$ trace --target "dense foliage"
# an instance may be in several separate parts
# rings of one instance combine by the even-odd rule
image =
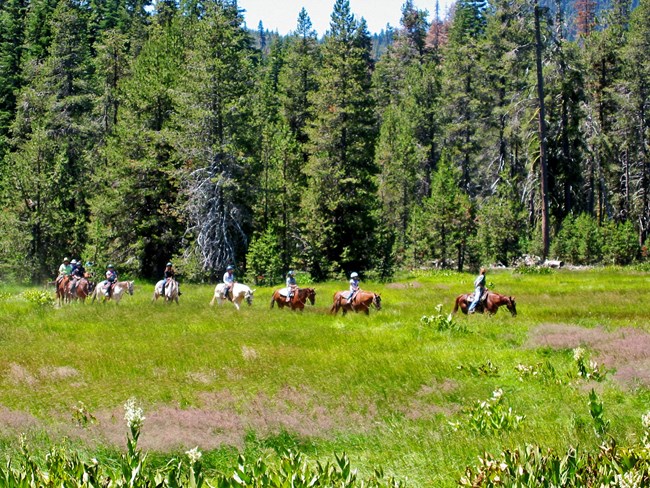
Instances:
[[[585,2],[504,0],[458,0],[448,19],[430,15],[405,0],[400,26],[372,36],[346,0],[335,1],[329,31],[319,40],[304,9],[299,13],[296,30],[288,36],[272,35],[261,26],[255,34],[247,30],[236,1],[184,2],[132,0],[80,2],[76,0],[7,0],[0,3],[0,269],[3,277],[38,280],[51,276],[64,255],[79,256],[148,277],[156,276],[173,255],[193,279],[217,276],[229,262],[260,276],[279,276],[289,267],[306,270],[317,280],[357,269],[388,276],[396,266],[472,267],[484,262],[510,264],[523,252],[587,264],[602,262],[625,264],[639,257],[650,229],[650,1]],[[535,51],[542,57],[543,101],[538,95]],[[536,43],[534,18],[537,13],[542,33]],[[550,222],[551,255],[547,243],[545,222]],[[537,113],[545,113],[544,124],[537,124]]]

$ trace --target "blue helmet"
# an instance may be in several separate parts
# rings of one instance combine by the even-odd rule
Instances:
[[[227,271],[231,271],[235,269],[234,268],[232,265],[228,265],[226,269]]]
[[[170,262],[167,262],[166,266],[172,266],[174,265]]]
[[[109,269],[113,269],[115,267],[111,264],[108,264],[107,268]]]
[[[288,273],[288,275],[292,276],[296,273],[292,270],[289,270]]]

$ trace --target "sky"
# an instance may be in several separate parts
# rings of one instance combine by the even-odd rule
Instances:
[[[322,36],[329,27],[330,17],[336,0],[238,0],[238,7],[245,10],[244,15],[247,27],[256,30],[261,19],[265,29],[272,31],[278,31],[282,36],[296,29],[298,15],[302,7],[305,8],[318,35]],[[350,9],[357,19],[365,18],[370,33],[378,33],[385,28],[387,23],[394,27],[398,27],[404,0],[350,0]],[[413,0],[414,5],[418,8],[429,11],[429,21],[434,17],[436,0]],[[444,17],[450,4],[454,0],[439,0],[440,10],[440,16]]]

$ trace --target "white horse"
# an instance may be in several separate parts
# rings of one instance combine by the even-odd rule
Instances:
[[[93,293],[93,297],[92,302],[99,298],[103,302],[110,300],[116,301],[114,303],[119,303],[124,293],[127,292],[132,296],[134,292],[134,281],[123,281],[115,283],[113,290],[110,297],[106,297],[106,281],[98,283]]]
[[[179,305],[179,289],[178,282],[173,279],[169,279],[165,287],[164,298],[166,303],[171,303],[174,301]],[[162,290],[163,284],[166,280],[161,280],[156,283],[154,293],[152,300],[152,303],[158,299],[159,297],[163,295]]]
[[[232,302],[238,311],[243,300],[245,300],[250,305],[252,305],[253,295],[255,290],[251,290],[249,286],[238,283],[234,283],[232,290]],[[219,283],[215,288],[213,299],[211,300],[210,305],[214,305],[215,301],[221,306],[224,302],[224,290],[226,285],[223,283]]]

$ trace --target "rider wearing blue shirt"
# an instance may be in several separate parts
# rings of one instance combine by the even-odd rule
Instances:
[[[359,290],[359,281],[358,277],[359,277],[358,273],[354,272],[350,274],[350,292],[347,299],[347,303],[351,303],[354,297]]]
[[[286,301],[289,302],[294,295],[297,288],[297,283],[295,278],[295,274],[293,270],[290,270],[287,275],[286,282],[287,292]]]
[[[486,279],[486,271],[483,267],[480,269],[480,273],[477,277],[474,282],[474,288],[475,288],[473,300],[468,309],[468,313],[474,313],[476,307],[480,301],[485,289]]]

